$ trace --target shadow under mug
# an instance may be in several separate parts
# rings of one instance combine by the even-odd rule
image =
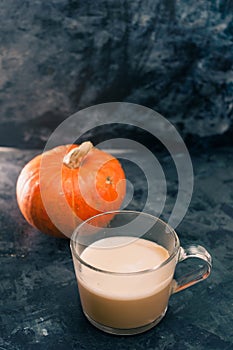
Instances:
[[[211,270],[211,257],[205,248],[199,245],[191,245],[185,249],[181,247],[177,234],[170,226],[161,220],[149,214],[134,211],[120,210],[99,214],[85,221],[77,227],[72,236],[70,244],[83,312],[92,324],[103,331],[114,334],[123,335],[131,335],[143,332],[155,326],[164,316],[166,312],[170,296],[207,278]],[[169,257],[159,265],[148,269],[131,271],[119,272],[113,271],[109,268],[101,269],[94,263],[90,263],[82,258],[86,249],[97,242],[99,246],[108,238],[112,237],[115,244],[114,237],[122,237],[123,241],[126,236],[132,241],[141,239],[156,243],[166,249]],[[174,280],[174,274],[177,263],[189,258],[198,258],[200,263],[197,268],[193,267],[193,271]],[[137,259],[143,259],[142,255]],[[118,247],[108,247],[113,249]]]

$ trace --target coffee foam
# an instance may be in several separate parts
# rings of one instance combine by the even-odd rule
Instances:
[[[153,242],[142,239],[137,239],[125,236],[123,237],[109,237],[96,242],[85,249],[81,255],[82,260],[98,269],[104,270],[106,272],[100,272],[90,268],[82,264],[80,272],[80,266],[75,266],[78,279],[82,286],[93,293],[109,299],[127,300],[136,299],[142,299],[157,293],[167,287],[171,281],[173,276],[173,266],[175,262],[171,261],[161,267],[159,266],[170,257],[167,250],[161,246]],[[76,262],[75,265],[80,263]]]

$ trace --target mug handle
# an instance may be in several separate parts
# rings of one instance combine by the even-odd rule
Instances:
[[[207,278],[210,274],[212,267],[212,261],[211,256],[205,248],[199,245],[192,245],[186,248],[180,247],[178,262],[179,263],[187,259],[192,258],[197,258],[201,260],[204,262],[203,266],[202,266],[196,270],[185,275],[173,281],[172,294],[183,290]]]

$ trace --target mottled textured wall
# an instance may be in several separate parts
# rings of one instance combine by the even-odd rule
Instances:
[[[0,45],[0,111],[0,144],[5,145],[25,145],[29,143],[36,146],[43,144],[50,132],[62,120],[77,110],[97,103],[111,101],[129,101],[154,108],[172,121],[185,136],[189,134],[204,136],[224,133],[230,129],[232,121],[233,95],[233,2],[229,0],[133,0],[119,0],[79,1],[71,0],[29,1],[1,0],[0,5],[0,24],[1,28]]]

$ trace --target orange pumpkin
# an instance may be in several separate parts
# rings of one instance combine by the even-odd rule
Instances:
[[[119,209],[124,199],[126,188],[125,175],[119,161],[111,155],[94,147],[90,142],[84,142],[80,146],[74,145],[64,145],[56,147],[37,156],[30,161],[23,169],[18,178],[16,189],[17,199],[20,210],[27,221],[33,226],[45,233],[58,237],[70,237],[75,227],[83,221],[99,213]]]

